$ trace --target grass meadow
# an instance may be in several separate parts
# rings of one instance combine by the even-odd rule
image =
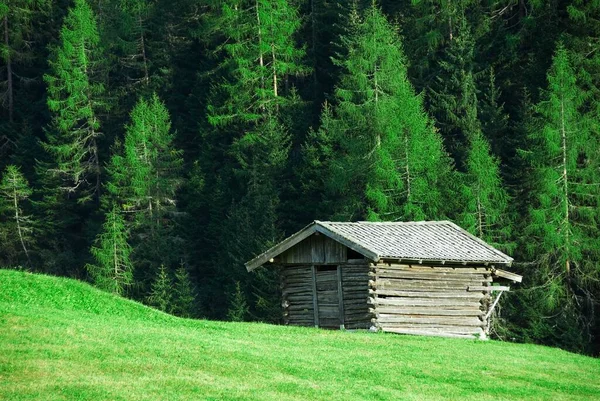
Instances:
[[[419,337],[367,332],[333,331],[252,323],[234,323],[183,319],[170,316],[135,302],[104,293],[84,283],[73,280],[0,269],[0,400],[329,400],[600,400],[600,360],[542,346],[485,341]]]

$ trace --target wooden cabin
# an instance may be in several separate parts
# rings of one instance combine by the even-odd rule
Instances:
[[[415,222],[333,222],[315,221],[303,229],[246,263],[247,270],[251,271],[263,265],[281,267],[283,317],[286,324],[326,328],[367,329],[407,334],[486,338],[489,330],[490,316],[501,294],[509,289],[507,282],[520,282],[522,277],[503,269],[511,265],[513,259],[449,221]]]

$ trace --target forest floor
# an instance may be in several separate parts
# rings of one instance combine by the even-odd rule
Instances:
[[[107,294],[79,281],[0,269],[0,400],[367,400],[581,400],[600,399],[600,360],[547,347],[488,341],[430,338],[377,333],[330,331],[252,323],[232,323],[175,318],[132,301]]]

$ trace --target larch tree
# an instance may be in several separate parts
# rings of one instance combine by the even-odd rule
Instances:
[[[0,183],[0,215],[6,219],[7,224],[0,224],[0,236],[3,240],[0,249],[7,256],[13,254],[15,255],[15,260],[6,261],[7,263],[14,264],[18,263],[19,255],[24,255],[28,265],[31,266],[30,249],[33,239],[33,232],[35,223],[31,216],[24,213],[23,208],[25,203],[28,202],[33,192],[26,179],[17,167],[13,165],[8,165],[3,174]],[[18,249],[23,252],[17,252]]]
[[[531,206],[529,212],[529,223],[525,231],[527,235],[527,248],[537,267],[531,277],[545,290],[540,293],[545,309],[537,312],[555,317],[551,319],[539,319],[561,326],[559,332],[553,332],[552,337],[560,337],[565,333],[588,333],[593,316],[581,313],[585,302],[598,302],[594,289],[600,274],[597,263],[600,259],[600,231],[598,227],[600,204],[600,184],[598,123],[593,112],[587,114],[581,107],[586,95],[577,84],[576,75],[564,46],[559,43],[548,74],[548,87],[543,95],[543,99],[536,107],[537,121],[529,136],[529,148],[523,152],[530,165]],[[570,321],[566,326],[561,321]]]
[[[116,204],[126,216],[126,224],[131,231],[132,259],[139,273],[139,279],[143,284],[151,281],[158,264],[170,264],[176,262],[179,258],[177,234],[174,228],[177,211],[176,194],[182,183],[181,169],[182,165],[181,152],[174,147],[174,135],[171,131],[170,115],[164,105],[155,94],[148,100],[141,98],[131,113],[131,122],[127,125],[123,146],[117,146],[107,168],[109,178],[106,185],[106,197],[108,205]]]
[[[423,109],[421,96],[416,95],[407,77],[406,61],[398,35],[376,6],[371,6],[362,18],[354,11],[349,34],[342,39],[347,51],[347,57],[335,61],[342,67],[341,77],[335,91],[334,106],[323,114],[320,138],[328,138],[320,143],[331,159],[322,161],[329,165],[328,189],[332,199],[336,199],[335,214],[337,218],[383,220],[440,218],[445,216],[444,195],[447,191],[446,181],[452,173],[451,163],[443,148],[441,140]]]
[[[107,190],[111,199],[121,204],[122,208],[133,213],[155,225],[160,225],[163,217],[175,208],[175,195],[181,184],[180,170],[182,165],[181,152],[173,147],[174,136],[171,130],[170,116],[165,106],[155,94],[149,101],[141,98],[131,113],[131,122],[126,127],[126,132],[121,154],[119,145],[110,162],[108,169],[110,179],[107,184]]]
[[[133,284],[133,274],[134,268],[131,259],[132,248],[129,244],[129,232],[121,212],[118,208],[114,207],[106,215],[106,220],[102,227],[102,232],[96,237],[96,245],[91,248],[91,252],[96,262],[95,264],[88,264],[86,267],[93,281],[94,285],[106,291],[120,295],[124,295],[128,287]]]
[[[47,140],[43,145],[50,155],[52,159],[48,173],[60,178],[60,188],[70,193],[74,193],[80,203],[99,198],[101,186],[101,167],[98,141],[101,135],[98,112],[103,108],[104,85],[97,80],[97,66],[101,56],[99,46],[99,37],[94,14],[86,0],[75,0],[74,6],[70,9],[64,21],[60,34],[60,44],[53,52],[50,62],[50,72],[44,78],[48,85],[48,106],[52,114],[52,123],[47,132]]]

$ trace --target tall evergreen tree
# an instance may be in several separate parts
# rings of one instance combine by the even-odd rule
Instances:
[[[7,223],[0,224],[0,237],[2,241],[0,246],[0,250],[2,254],[6,255],[6,259],[2,258],[7,265],[14,265],[18,264],[20,260],[25,260],[31,267],[30,249],[33,239],[33,232],[35,223],[32,217],[24,213],[23,209],[24,203],[28,202],[32,194],[32,191],[27,181],[20,171],[19,168],[13,165],[8,165],[5,170],[0,181],[0,214]],[[9,256],[14,254],[14,258]],[[20,257],[23,254],[25,258]]]
[[[151,291],[147,301],[151,305],[160,310],[167,313],[171,313],[172,311],[173,296],[172,291],[172,280],[168,270],[163,263],[158,269],[151,287]]]
[[[0,81],[5,89],[1,95],[3,100],[1,104],[5,107],[9,123],[12,124],[16,122],[18,112],[15,108],[16,86],[21,73],[18,68],[34,60],[36,56],[32,53],[31,38],[34,34],[32,23],[33,16],[36,12],[47,11],[49,0],[1,0],[0,5],[0,32],[2,32],[0,43],[0,58],[3,62],[5,69],[5,78]],[[2,150],[1,146],[11,139],[8,131],[0,133],[0,151]]]
[[[44,77],[48,85],[48,107],[53,113],[52,125],[47,132],[47,142],[43,145],[53,159],[48,172],[61,178],[60,188],[74,194],[82,203],[94,198],[99,199],[101,170],[98,141],[101,134],[98,113],[103,106],[104,85],[97,80],[97,63],[101,58],[98,33],[94,15],[86,0],[76,0],[64,21],[60,36],[60,46],[55,49],[50,62],[51,72]]]
[[[134,250],[132,257],[142,284],[152,279],[154,270],[161,264],[175,263],[180,257],[179,240],[175,230],[176,194],[182,183],[181,169],[182,165],[181,151],[175,149],[169,114],[163,103],[155,94],[148,102],[142,98],[131,113],[131,123],[127,125],[123,149],[117,146],[107,169],[109,177],[106,187],[108,204],[116,203],[127,216],[127,223],[132,235],[131,244]]]
[[[463,188],[464,201],[460,218],[461,226],[484,240],[501,248],[506,249],[511,227],[508,215],[508,195],[504,188],[500,174],[499,161],[492,155],[489,143],[483,135],[477,113],[477,107],[478,103],[472,73],[463,71],[462,84],[459,103],[464,114],[460,118],[460,126],[469,144],[465,162],[465,174]]]
[[[397,34],[376,6],[367,10],[363,20],[354,12],[353,25],[348,36],[342,40],[348,51],[347,58],[335,61],[344,69],[335,93],[335,106],[332,110],[326,109],[322,119],[320,138],[331,138],[324,141],[326,151],[331,154],[329,165],[330,174],[327,185],[330,191],[329,198],[336,199],[335,212],[338,218],[349,219],[367,218],[377,220],[441,218],[446,214],[444,196],[447,190],[445,181],[451,176],[451,166],[440,139],[423,109],[421,98],[415,94],[406,74],[406,60]],[[329,140],[332,144],[329,151]]]
[[[571,65],[566,49],[560,43],[548,74],[548,87],[543,99],[537,106],[538,122],[531,132],[529,149],[524,153],[532,168],[530,188],[532,194],[529,224],[525,231],[527,238],[527,248],[536,264],[536,272],[529,272],[544,290],[538,294],[543,301],[542,310],[537,311],[537,319],[531,322],[530,327],[539,324],[543,326],[541,338],[548,342],[568,344],[575,349],[580,349],[589,339],[584,337],[589,331],[593,314],[584,314],[582,308],[586,301],[598,302],[594,289],[600,274],[597,264],[600,259],[600,233],[598,228],[600,204],[600,171],[598,167],[598,122],[592,114],[584,114],[580,108],[586,95],[577,85],[575,72]],[[560,331],[554,331],[549,325],[559,325]],[[554,315],[553,319],[543,318],[544,314]]]
[[[104,290],[123,296],[127,288],[133,284],[133,265],[131,261],[131,255],[132,249],[128,242],[129,238],[128,230],[121,212],[117,208],[113,208],[106,215],[106,220],[104,224],[102,233],[98,235],[96,240],[97,246],[92,247],[91,252],[96,261],[96,264],[88,264],[86,267],[95,285]]]
[[[185,266],[182,263],[179,268],[175,272],[175,276],[173,288],[173,313],[178,316],[187,318],[199,316],[196,305],[196,297],[195,290]]]
[[[306,74],[308,70],[304,65],[305,51],[296,45],[294,38],[301,22],[297,9],[286,0],[268,1],[264,0],[244,1],[222,1],[214,10],[214,21],[218,21],[220,42],[219,51],[222,61],[219,66],[222,79],[214,88],[208,106],[208,120],[213,128],[205,140],[213,145],[205,160],[225,162],[223,167],[217,169],[213,182],[207,182],[207,189],[220,196],[217,206],[225,215],[215,215],[216,210],[207,212],[217,218],[211,220],[204,235],[216,237],[225,248],[218,264],[223,269],[222,276],[229,279],[215,284],[227,286],[235,281],[242,281],[245,288],[249,279],[243,271],[243,262],[282,237],[282,232],[278,225],[279,191],[283,186],[282,177],[287,163],[291,140],[288,123],[282,116],[297,104],[297,97],[293,96],[292,84],[294,78]],[[229,241],[231,230],[237,231],[236,240]],[[207,172],[215,169],[214,165],[207,168]],[[222,310],[219,315],[224,316],[226,311]]]

